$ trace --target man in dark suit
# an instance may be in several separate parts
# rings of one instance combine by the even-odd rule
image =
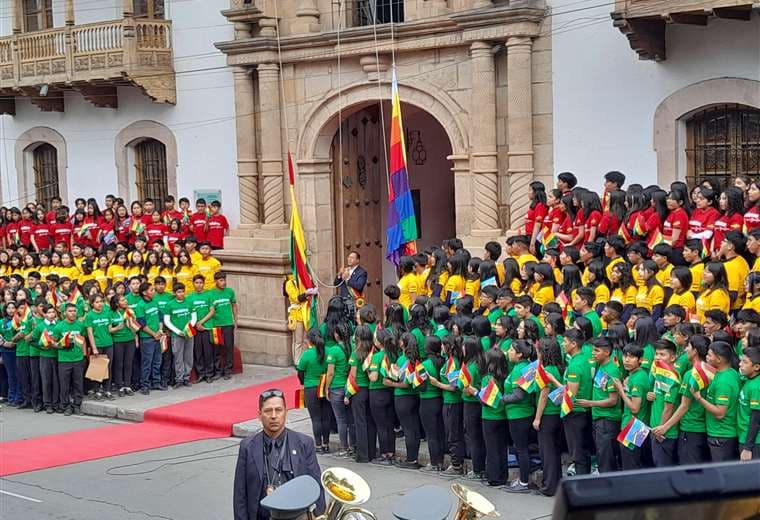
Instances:
[[[364,289],[367,282],[367,271],[359,265],[360,255],[357,251],[351,251],[347,258],[347,264],[337,275],[333,285],[338,286],[339,296],[344,297],[350,297],[356,300],[363,297]]]
[[[286,428],[287,409],[283,392],[277,389],[263,391],[259,398],[259,408],[262,431],[241,441],[235,474],[233,503],[234,520],[268,520],[270,516],[269,511],[260,507],[260,500],[274,491],[277,487],[298,476],[308,475],[320,482],[321,472],[316,456],[313,438]],[[324,492],[322,490],[316,506],[317,515],[325,511]]]

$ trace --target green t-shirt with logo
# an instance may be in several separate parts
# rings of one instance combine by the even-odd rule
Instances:
[[[16,348],[16,357],[38,357],[39,355],[37,348],[33,346],[31,341],[27,340],[25,337],[31,333],[35,325],[35,320],[31,314],[26,320],[22,321],[19,331],[17,331],[24,335],[17,341]]]
[[[649,426],[653,428],[664,423],[663,416],[666,403],[672,405],[672,415],[678,407],[680,400],[680,385],[674,382],[670,387],[666,388],[654,383],[652,376],[650,374],[650,381],[656,398],[650,403],[650,419]],[[678,437],[679,429],[679,425],[675,424],[670,429],[666,431],[664,437],[670,439],[674,439]]]
[[[439,372],[435,367],[434,362],[430,359],[425,359],[422,364],[428,376],[428,377],[422,386],[422,390],[420,393],[420,399],[426,399],[441,398],[442,394],[442,390],[431,383],[429,378],[438,378]]]
[[[347,357],[345,352],[340,344],[337,344],[326,350],[326,360],[328,365],[334,365],[334,372],[330,387],[340,389],[345,387],[348,375],[349,366]]]
[[[489,310],[487,317],[493,328],[496,323],[500,317],[504,315],[504,314],[503,310],[497,307],[492,310]]]
[[[142,297],[138,294],[133,294],[135,293],[128,292],[125,296],[126,299],[128,303],[130,309],[134,311],[137,305],[142,301]]]
[[[531,417],[535,414],[535,409],[534,394],[528,393],[519,401],[506,404],[506,415],[509,420],[522,419],[522,418]],[[523,372],[530,363],[525,360],[516,363],[504,383],[504,395],[509,395],[518,387],[517,382],[520,378]]]
[[[479,391],[481,387],[481,374],[476,362],[472,361],[466,365],[468,371],[472,379],[470,385],[477,391]],[[479,398],[477,394],[471,396],[464,393],[464,389],[462,389],[461,394],[463,402],[473,402],[478,403],[480,402]]]
[[[160,325],[160,313],[158,303],[153,299],[149,301],[142,300],[135,308],[135,314],[138,321],[144,320],[145,327],[150,328],[154,333],[158,332]],[[142,328],[139,332],[140,338],[151,338],[153,337]]]
[[[445,404],[455,404],[463,402],[461,392],[456,388],[453,390],[442,390],[443,402]],[[446,360],[441,368],[438,379],[442,383],[447,384],[451,384],[448,378],[448,371],[449,359]],[[455,359],[452,356],[453,364],[450,370],[457,371],[460,369],[460,362]]]
[[[507,409],[500,399],[497,403],[495,407],[489,406],[481,401],[481,418],[485,420],[491,420],[495,421],[499,420],[503,421],[507,419]],[[483,376],[481,382],[482,388],[485,388],[493,378],[489,373]],[[502,390],[502,385],[499,385],[497,381],[496,384],[500,391]]]
[[[685,374],[679,390],[681,397],[690,399],[690,403],[688,409],[682,417],[679,423],[679,430],[692,433],[706,433],[706,428],[705,409],[698,401],[694,399],[691,390],[693,387],[696,391],[697,387],[693,377],[693,372],[689,369]]]
[[[620,372],[616,364],[610,359],[606,364],[598,367],[596,371],[592,387],[592,399],[596,401],[607,399],[611,393],[618,393],[613,383],[613,379],[620,380],[621,378]],[[617,422],[621,421],[622,411],[619,403],[611,407],[606,407],[592,406],[592,419],[606,419]]]
[[[624,388],[626,395],[629,399],[638,398],[640,399],[639,411],[634,415],[628,405],[624,405],[621,423],[621,427],[626,426],[633,416],[647,424],[649,421],[649,402],[647,399],[647,394],[650,390],[650,380],[649,375],[643,369],[639,368],[630,373],[624,383]]]
[[[58,356],[58,349],[54,347],[43,347],[40,343],[41,338],[44,331],[47,331],[52,334],[58,321],[55,321],[48,323],[44,318],[37,318],[37,325],[34,331],[32,340],[39,346],[39,356],[42,358],[47,358],[56,359]]]
[[[601,319],[595,310],[591,310],[582,315],[591,322],[592,328],[592,332],[594,337],[601,335],[603,329],[603,325]]]
[[[565,371],[564,377],[565,383],[578,383],[578,388],[573,399],[591,399],[593,379],[593,370],[594,364],[587,354],[580,351],[571,357]],[[586,408],[576,405],[572,408],[574,412],[585,412],[590,411]]]
[[[166,304],[164,311],[164,315],[169,317],[171,324],[180,331],[183,331],[186,326],[191,320],[193,310],[193,306],[186,297],[181,302],[175,298]]]
[[[550,415],[555,416],[560,414],[561,407],[559,405],[555,405],[550,399],[547,399],[543,414],[544,415]],[[553,365],[547,365],[549,366],[544,366],[544,370],[548,373],[555,377],[559,381],[561,381],[561,375],[557,366]],[[549,391],[550,393],[557,388],[553,383],[549,382],[548,384]]]
[[[296,369],[304,372],[304,388],[313,388],[319,386],[321,376],[327,372],[327,356],[320,362],[318,357],[316,348],[310,348],[305,351],[300,358]]]
[[[52,331],[57,340],[62,339],[65,334],[69,333],[72,338],[78,336],[85,337],[85,327],[84,323],[78,320],[71,322],[64,320],[58,322]],[[58,362],[78,362],[84,360],[84,353],[82,347],[74,341],[70,341],[70,347],[58,349]]]
[[[234,316],[232,308],[233,304],[236,304],[236,296],[234,290],[226,286],[224,289],[213,289],[209,291],[209,301],[215,310],[215,314],[213,320],[215,326],[225,327],[234,325]]]
[[[416,388],[413,387],[411,383],[407,383],[408,386],[406,388],[402,388],[394,387],[394,396],[400,396],[419,395],[422,385]],[[407,357],[405,355],[401,355],[397,361],[397,365],[401,368],[405,365],[407,361]],[[414,371],[416,366],[410,366],[409,370]]]
[[[112,311],[108,308],[104,307],[99,313],[93,309],[88,312],[85,318],[85,326],[92,329],[95,345],[98,349],[103,348],[109,348],[113,346],[113,338],[108,328],[112,319]]]
[[[134,341],[136,334],[126,323],[123,328],[113,333],[112,334],[113,341],[119,343],[126,343]],[[125,322],[124,315],[126,311],[120,309],[111,312],[111,326],[118,326]]]
[[[708,437],[725,438],[734,438],[738,436],[737,427],[737,411],[741,384],[738,372],[731,368],[715,373],[714,378],[707,388],[705,399],[710,403],[717,406],[727,406],[725,417],[719,420],[710,413],[706,412],[706,429]]]
[[[355,350],[351,354],[348,363],[349,367],[356,367],[355,374],[355,378],[357,385],[361,388],[368,388],[370,384],[369,378],[367,374],[362,367],[362,361],[360,361]]]
[[[208,295],[208,291],[201,292],[192,292],[186,295],[186,299],[191,305],[193,310],[196,314],[197,321],[201,321],[206,317],[210,311],[210,307]],[[208,322],[204,324],[205,328],[212,327],[211,323]]]
[[[29,345],[29,357],[40,357],[40,348],[38,344],[34,339],[34,332],[39,323],[44,319],[36,317],[32,315],[24,324],[24,332],[27,336],[31,334],[32,335],[28,341]]]
[[[383,359],[386,354],[385,351],[380,350],[375,352],[372,356],[370,366],[367,373],[377,372],[378,376],[376,381],[370,381],[369,386],[369,391],[376,390],[382,390],[390,387],[385,386],[383,383],[383,376],[380,372],[380,368]],[[389,359],[389,363],[393,363],[393,361]]]
[[[165,313],[165,309],[169,302],[173,301],[175,296],[171,293],[166,291],[162,293],[155,292],[153,299],[156,303],[162,317]]]
[[[739,404],[737,414],[737,424],[739,443],[746,443],[752,411],[760,411],[760,376],[756,376],[745,381],[739,395]],[[755,441],[755,446],[760,445],[760,432],[758,432]]]
[[[641,368],[645,370],[646,372],[650,372],[652,365],[654,361],[655,353],[654,347],[650,344],[646,344],[643,349],[643,355],[641,359]]]

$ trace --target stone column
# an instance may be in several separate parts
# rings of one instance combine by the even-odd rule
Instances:
[[[236,67],[233,72],[234,82],[238,171],[241,226],[251,226],[260,222],[258,164],[256,154],[255,116],[255,103],[252,70],[244,67]]]
[[[21,4],[22,0],[11,0],[12,8],[12,20],[13,24],[12,29],[13,34],[18,34],[22,32],[22,8]]]
[[[515,230],[522,226],[529,206],[529,185],[532,181],[534,172],[533,159],[532,86],[532,39],[528,37],[510,37],[506,44],[507,49],[508,135],[508,150],[509,200],[510,229]]]
[[[74,0],[66,0],[65,5],[65,24],[68,26],[72,26],[75,24],[74,5]]]
[[[273,62],[258,65],[258,74],[260,105],[259,111],[261,138],[261,173],[262,179],[261,196],[263,200],[263,223],[267,225],[283,225],[285,221],[283,182],[282,124],[280,96],[281,96],[279,66]]]
[[[293,26],[293,32],[297,34],[302,33],[317,33],[321,31],[320,20],[320,13],[315,0],[301,0],[297,1],[298,7],[295,12],[296,16],[296,20]]]
[[[498,213],[498,183],[496,121],[496,70],[491,45],[480,40],[471,44],[471,53],[472,85],[471,104],[473,108],[471,116],[471,168],[473,179],[474,220],[472,230],[474,236],[500,236]]]

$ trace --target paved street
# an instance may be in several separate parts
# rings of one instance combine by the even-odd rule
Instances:
[[[44,519],[70,520],[134,519],[207,520],[231,518],[231,493],[238,438],[198,442],[12,476],[0,480],[0,518],[33,520]],[[371,510],[381,519],[392,518],[391,509],[396,496],[426,483],[448,487],[449,481],[417,472],[350,463],[326,456],[319,459],[323,469],[332,465],[342,465],[358,472],[369,482],[373,495],[366,507]],[[97,435],[99,427],[119,422],[111,419],[23,413],[3,407],[0,413],[0,440],[7,441],[37,436],[39,432],[52,433],[94,428],[93,435]],[[498,490],[476,485],[476,489],[493,501],[506,519],[523,520],[538,518],[551,513],[551,500],[531,495],[512,496]]]

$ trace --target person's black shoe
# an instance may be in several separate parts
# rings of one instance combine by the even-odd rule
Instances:
[[[146,388],[142,388],[139,390],[140,394],[145,395],[149,395],[151,390],[146,387]]]
[[[232,375],[230,374],[225,374],[222,376],[224,380],[230,380],[232,377]]]
[[[120,388],[118,391],[118,396],[120,397],[124,397],[125,395],[125,390],[124,388]]]
[[[158,390],[162,391],[166,391],[168,390],[168,386],[164,384],[163,384],[158,387]]]
[[[27,401],[23,401],[18,407],[18,409],[28,409],[32,408],[32,406],[31,402]]]
[[[44,408],[42,404],[37,404],[35,405],[34,406],[34,412],[37,413],[41,412]]]
[[[208,376],[205,378],[205,382],[209,384],[213,383],[214,380],[212,376]]]
[[[124,390],[127,396],[132,396],[134,395],[134,391],[132,388],[128,387],[127,386]]]
[[[73,413],[76,415],[83,415],[81,411],[81,407],[75,405],[73,408]]]
[[[56,413],[63,414],[64,412],[64,407],[61,405],[59,405],[56,409]]]
[[[72,407],[67,407],[64,411],[64,415],[67,416],[71,416],[73,412],[73,411]]]
[[[550,490],[542,487],[535,490],[537,494],[547,497],[554,497],[556,492],[555,490]]]
[[[51,406],[47,406],[46,408],[46,412],[47,414],[51,414],[55,413],[55,411],[53,407]]]
[[[417,461],[397,461],[394,465],[399,468],[402,469],[412,469],[416,470],[420,468],[420,466]]]

